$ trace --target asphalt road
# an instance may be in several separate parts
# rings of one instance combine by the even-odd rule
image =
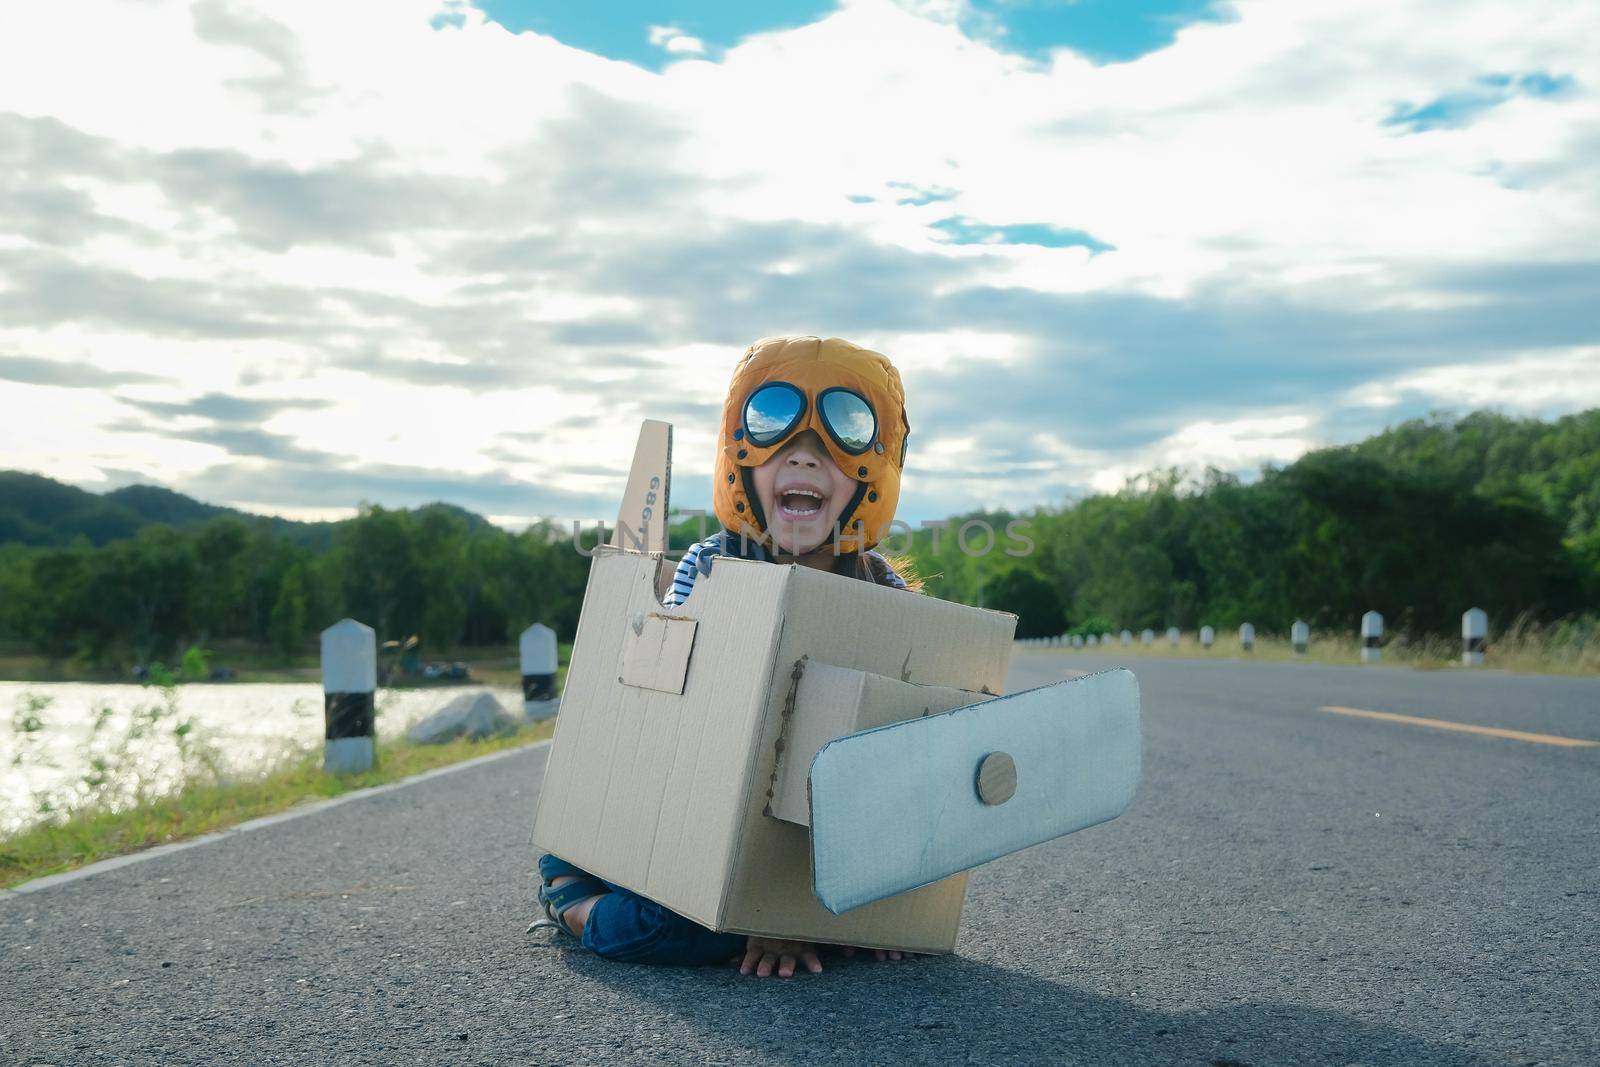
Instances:
[[[1576,738],[1600,739],[1600,681],[1291,664],[1133,660],[1144,693],[1145,775],[1137,803],[1121,820],[1003,859],[974,873],[958,955],[896,963],[837,961],[825,975],[758,982],[721,969],[677,970],[610,964],[522,933],[533,909],[528,830],[544,757],[538,750],[47,890],[0,899],[0,1063],[613,1063],[622,1062],[745,1063],[1576,1064],[1600,1062],[1600,751],[1320,711],[1327,704]],[[1083,653],[1024,650],[1013,659],[1012,691],[1116,661]]]

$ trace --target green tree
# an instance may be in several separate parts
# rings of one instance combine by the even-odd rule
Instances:
[[[1047,636],[1061,633],[1066,625],[1059,596],[1054,586],[1035,571],[1019,566],[1001,570],[988,584],[986,595],[987,606],[996,610],[1010,612],[1018,616],[1016,635],[1020,638]]]
[[[453,647],[460,642],[466,622],[471,591],[467,588],[471,571],[468,549],[470,530],[468,521],[459,511],[440,505],[430,505],[412,514],[411,531],[418,576],[424,593],[418,629],[424,646],[441,650]]]
[[[425,593],[412,536],[410,516],[407,512],[387,510],[377,505],[364,505],[357,516],[340,525],[332,560],[342,594],[343,611],[373,626],[380,641],[417,633]]]
[[[306,635],[307,623],[307,599],[304,567],[296,564],[284,572],[278,595],[270,613],[269,634],[272,642],[287,658],[299,649]]]
[[[252,540],[249,528],[240,519],[229,516],[213,520],[195,531],[193,539],[197,568],[194,596],[195,623],[199,631],[197,640],[203,646],[213,634],[235,634],[245,629],[247,624],[248,555]]]

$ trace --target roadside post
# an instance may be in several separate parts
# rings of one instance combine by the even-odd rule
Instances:
[[[541,623],[534,623],[523,631],[519,639],[520,664],[525,716],[530,719],[544,719],[553,716],[557,710],[555,687],[558,660],[556,635],[552,629]]]
[[[1361,663],[1375,663],[1381,660],[1381,641],[1383,629],[1383,620],[1381,614],[1375,611],[1368,611],[1362,616],[1361,625],[1362,646],[1361,655]]]
[[[1174,648],[1179,647],[1181,640],[1181,632],[1179,628],[1174,626],[1167,629],[1167,638],[1170,646]]]
[[[1309,642],[1309,625],[1302,620],[1296,620],[1291,626],[1291,639],[1294,653],[1297,657],[1306,655]]]
[[[1242,624],[1239,629],[1239,638],[1242,650],[1247,653],[1252,652],[1255,638],[1255,629],[1252,623],[1247,622]]]
[[[1071,638],[1071,644],[1074,649],[1080,649],[1084,647],[1084,639],[1082,635],[1074,634]]]
[[[1200,642],[1203,648],[1209,652],[1215,640],[1215,629],[1208,625],[1202,627],[1199,634]]]
[[[1147,628],[1141,632],[1141,641],[1144,646],[1151,646],[1154,641],[1154,633],[1152,629]]]
[[[1123,629],[1120,634],[1120,641],[1123,646],[1129,646],[1132,642],[1132,635],[1131,631],[1127,629]]]
[[[1487,633],[1487,613],[1480,608],[1471,608],[1462,615],[1463,652],[1462,659],[1463,664],[1469,666],[1480,666],[1484,664]]]
[[[1099,641],[1098,635],[1090,634],[1085,640],[1086,645],[1089,647],[1095,647],[1098,645]]]
[[[324,769],[331,774],[360,773],[373,769],[375,753],[375,731],[376,643],[374,630],[354,619],[344,618],[321,633],[321,659],[325,700],[325,740]]]

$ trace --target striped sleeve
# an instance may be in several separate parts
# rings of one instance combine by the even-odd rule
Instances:
[[[719,533],[689,547],[675,569],[672,588],[663,599],[664,606],[671,607],[680,606],[689,597],[696,579],[703,568],[708,568],[713,557],[723,554],[727,547],[723,534]]]
[[[699,556],[706,543],[702,542],[691,546],[686,551],[683,559],[679,561],[674,576],[672,587],[663,598],[663,606],[674,607],[682,605],[690,594],[697,574],[697,567]]]

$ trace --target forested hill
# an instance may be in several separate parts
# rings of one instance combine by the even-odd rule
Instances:
[[[1586,634],[1600,627],[1600,409],[1548,422],[1485,413],[1407,422],[1354,445],[1319,450],[1247,482],[1221,472],[1156,472],[1116,492],[1034,509],[954,517],[936,551],[931,530],[887,551],[907,553],[934,596],[1015,612],[1020,636],[1209,624],[1222,629],[1248,620],[1264,633],[1283,633],[1295,617],[1348,634],[1366,609],[1382,611],[1393,634],[1451,635],[1467,606],[1483,607],[1499,627],[1521,616],[1543,623],[1572,618]],[[396,511],[370,506],[342,523],[302,523],[245,514],[144,485],[96,495],[36,475],[0,472],[0,642],[23,642],[52,657],[110,665],[173,655],[188,643],[234,638],[278,645],[287,657],[342,615],[361,618],[387,639],[419,634],[428,649],[509,643],[529,622],[544,621],[570,640],[583,596],[588,560],[550,523],[513,534],[451,504]],[[1031,532],[1026,553],[962,551],[956,531],[975,517],[1002,531],[1012,519],[1026,519]],[[687,545],[697,524],[692,519],[674,526],[674,544]]]
[[[273,531],[309,548],[325,548],[330,542],[333,523],[307,523],[254,514],[197,501],[181,493],[150,485],[133,485],[97,494],[30,472],[0,471],[0,544],[15,543],[33,546],[63,546],[82,536],[95,546],[133,537],[140,528],[154,523],[190,528],[224,516],[269,526]]]
[[[320,630],[344,615],[368,621],[384,636],[422,634],[429,649],[502,644],[532,621],[546,621],[568,637],[575,626],[588,562],[547,523],[513,534],[456,505],[437,503],[407,511],[365,505],[349,520],[306,524],[207,504],[156,486],[136,486],[97,495],[33,474],[0,471],[0,644],[22,642],[54,659],[111,667],[174,657],[187,645],[231,639],[276,644],[287,658],[304,649]]]

